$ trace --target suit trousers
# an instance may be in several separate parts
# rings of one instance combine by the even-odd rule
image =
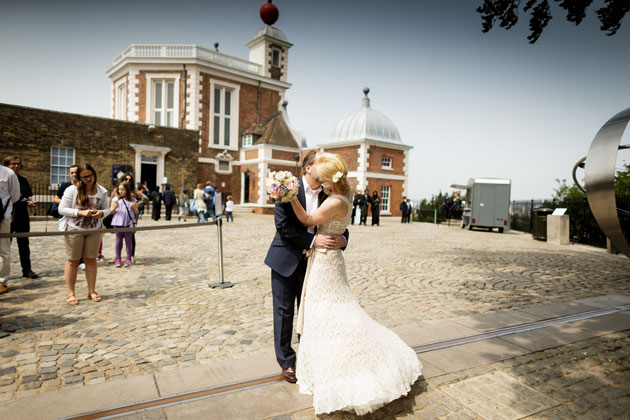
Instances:
[[[295,305],[296,300],[299,309],[302,288],[307,266],[307,260],[305,257],[298,265],[294,273],[290,277],[285,277],[272,270],[271,275],[271,283],[273,303],[274,346],[277,360],[282,369],[296,366],[296,352],[291,346],[293,327],[293,321],[296,308]]]
[[[16,238],[19,252],[20,260],[21,265],[23,274],[28,274],[31,270],[30,252],[29,243],[29,237],[23,238]],[[28,216],[16,218],[15,216],[11,224],[11,232],[30,232],[30,220]]]

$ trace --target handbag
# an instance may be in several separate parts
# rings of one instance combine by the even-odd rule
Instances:
[[[58,210],[58,204],[54,202],[51,202],[46,212],[46,214],[58,219],[62,217],[59,213]]]
[[[130,219],[130,223],[128,227],[136,227],[136,222],[134,217],[130,210],[128,205],[126,204],[126,200],[124,200],[123,203],[125,206],[128,213]]]
[[[110,212],[110,214],[104,217],[102,221],[103,226],[108,229],[112,229],[112,222],[113,216]]]

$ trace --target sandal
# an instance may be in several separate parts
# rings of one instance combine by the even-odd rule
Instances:
[[[67,296],[66,300],[66,304],[73,306],[78,305],[79,302],[74,294],[71,294]]]
[[[94,302],[99,302],[103,299],[102,298],[98,293],[94,292],[89,294],[88,295],[88,299],[89,299]]]

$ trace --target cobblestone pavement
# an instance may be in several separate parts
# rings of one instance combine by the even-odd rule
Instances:
[[[216,226],[138,233],[137,264],[130,268],[113,267],[113,234],[106,235],[104,245],[107,262],[99,264],[97,289],[105,298],[99,303],[88,302],[84,277],[80,272],[77,289],[78,307],[65,306],[63,238],[31,238],[32,269],[42,275],[38,280],[10,279],[8,294],[0,296],[0,324],[10,335],[0,339],[0,401],[55,389],[104,382],[179,367],[236,358],[273,349],[270,274],[263,260],[274,232],[273,216],[236,215],[236,223],[224,226],[225,279],[236,284],[232,289],[211,289],[207,285],[218,281]],[[630,295],[630,259],[606,254],[603,250],[578,245],[562,247],[532,240],[530,235],[513,232],[503,234],[464,230],[417,223],[402,226],[396,219],[383,218],[381,227],[350,226],[350,245],[345,254],[351,286],[363,307],[376,319],[388,327],[423,326],[441,319],[537,304],[548,304],[607,294]],[[12,273],[20,273],[16,241],[12,250]],[[32,231],[44,231],[44,222],[33,222]],[[166,224],[143,219],[139,225]],[[48,230],[56,230],[55,223],[48,223]]]
[[[425,419],[493,419],[520,418],[553,420],[592,419],[627,419],[630,412],[630,332],[626,331],[581,341],[482,366],[416,382],[408,395],[370,414],[359,417],[353,414],[338,412],[328,415],[315,416],[312,408],[272,419],[277,420],[304,420],[317,418],[321,420],[378,420],[395,419],[400,420]],[[489,398],[500,403],[495,407],[487,402]],[[492,391],[492,395],[483,394],[488,390]],[[536,414],[525,415],[528,411]]]

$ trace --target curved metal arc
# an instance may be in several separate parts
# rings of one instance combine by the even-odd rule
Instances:
[[[626,241],[619,220],[616,204],[614,185],[615,165],[622,135],[630,119],[630,107],[613,116],[598,132],[592,142],[586,158],[585,175],[586,192],[589,204],[594,216],[602,230],[611,242],[615,248],[630,258],[630,247]],[[627,148],[625,145],[620,148]]]

